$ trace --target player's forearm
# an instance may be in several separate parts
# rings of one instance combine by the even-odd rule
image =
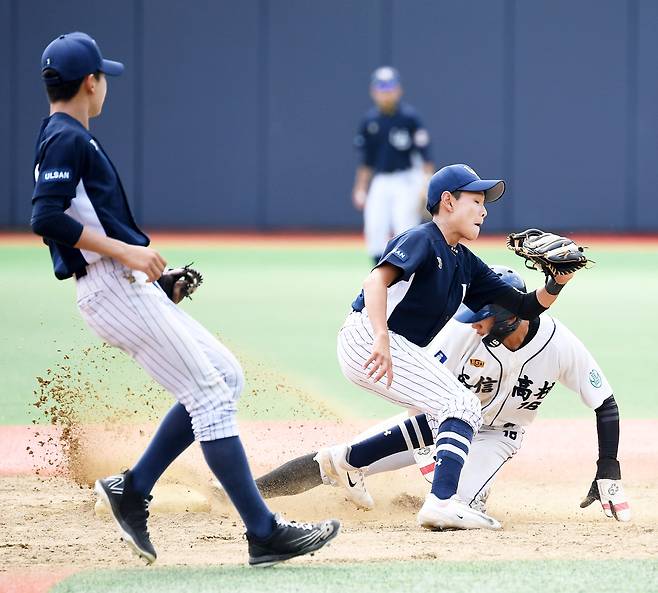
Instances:
[[[603,403],[600,407],[595,410],[596,414],[598,444],[599,452],[599,460],[606,459],[617,459],[619,440],[619,410],[613,395],[610,395]]]
[[[78,249],[83,249],[87,251],[91,251],[110,258],[120,260],[125,253],[128,245],[122,241],[108,237],[99,233],[88,227],[83,227],[82,233],[74,247]]]
[[[367,192],[369,185],[374,173],[373,169],[369,167],[364,165],[360,165],[357,169],[355,177],[354,187],[354,191],[363,191]]]
[[[388,286],[382,276],[378,273],[379,269],[377,268],[367,277],[363,284],[365,305],[367,309],[368,315],[376,337],[388,335],[387,318],[387,290]]]

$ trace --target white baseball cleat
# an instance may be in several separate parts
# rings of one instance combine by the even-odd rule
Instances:
[[[440,499],[430,492],[417,516],[420,526],[432,530],[455,529],[486,529],[497,530],[502,528],[501,524],[494,518],[472,508],[455,496],[445,500]]]
[[[337,484],[343,487],[349,499],[359,508],[369,510],[374,508],[374,501],[366,488],[363,471],[350,465],[346,459],[350,448],[346,445],[337,445],[332,447],[321,449],[317,454],[314,459],[319,465],[322,473],[331,480]]]

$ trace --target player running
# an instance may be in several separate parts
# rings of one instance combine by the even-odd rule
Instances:
[[[557,381],[579,394],[584,404],[595,410],[599,451],[595,478],[580,507],[589,506],[595,499],[600,501],[606,516],[622,521],[630,520],[631,512],[622,487],[620,465],[617,457],[619,438],[619,413],[612,390],[601,369],[581,341],[561,323],[546,313],[531,320],[522,320],[499,306],[489,304],[475,313],[463,305],[454,318],[425,349],[438,365],[443,365],[481,401],[484,424],[474,438],[458,485],[457,496],[473,508],[486,513],[486,502],[499,470],[521,447],[526,426],[531,423]],[[366,476],[389,471],[417,463],[424,477],[431,483],[435,472],[435,450],[428,421],[424,414],[409,418],[401,416],[386,420],[351,441],[355,444],[375,434],[400,432],[408,446],[405,451],[376,460],[363,470]],[[337,485],[342,483],[316,463],[312,453],[289,462],[257,480],[258,489],[267,497],[297,494],[323,483]],[[525,283],[518,273],[504,266],[492,266],[493,271],[511,286],[525,292]],[[316,459],[321,459],[336,451],[340,454],[345,444],[319,451]],[[363,501],[363,491],[356,497],[354,488],[345,488],[348,497],[358,505]]]
[[[421,194],[423,187],[434,171],[430,150],[430,136],[413,107],[401,102],[402,90],[398,71],[386,65],[374,71],[371,78],[370,93],[375,106],[367,113],[360,126],[354,141],[356,148],[361,152],[362,160],[357,169],[352,194],[353,205],[364,212],[364,229],[367,251],[377,264],[389,239],[421,222]],[[415,156],[423,161],[424,182],[420,181],[413,162]]]
[[[549,307],[572,274],[559,275],[548,280],[546,286],[527,294],[508,285],[459,241],[477,239],[487,213],[485,204],[500,199],[505,189],[503,180],[483,180],[466,164],[446,166],[433,175],[428,188],[427,208],[433,219],[397,236],[389,242],[380,261],[363,283],[363,289],[352,304],[352,310],[338,335],[338,357],[342,372],[350,381],[396,404],[428,414],[442,471],[436,473],[431,489],[419,514],[420,523],[429,528],[455,527],[499,529],[498,521],[470,507],[455,496],[462,468],[467,458],[473,437],[482,423],[479,399],[424,350],[455,313],[462,302],[477,312],[487,304],[498,304],[522,319],[533,319]],[[359,489],[363,481],[362,469],[378,458],[408,449],[401,431],[387,435],[376,435],[349,448],[324,452],[318,459],[323,472],[349,487]],[[362,506],[368,507],[373,502],[364,490]]]
[[[155,281],[160,278],[167,263],[158,252],[148,247],[149,239],[136,225],[116,169],[98,140],[89,133],[89,120],[101,113],[107,90],[106,75],[120,75],[125,67],[120,63],[103,59],[95,40],[82,32],[59,36],[45,48],[42,58],[42,74],[50,104],[50,115],[42,123],[35,149],[32,231],[44,237],[50,249],[56,277],[61,280],[75,276],[79,309],[87,325],[104,341],[125,351],[178,400],[162,422],[148,449],[131,470],[96,482],[96,492],[107,503],[126,543],[149,564],[157,557],[147,531],[148,506],[153,485],[173,460],[197,439],[200,443],[206,462],[222,484],[246,526],[250,564],[264,566],[318,550],[338,534],[339,522],[330,520],[315,524],[288,522],[269,510],[256,488],[238,432],[235,409],[245,380],[238,361],[213,335],[172,303]]]

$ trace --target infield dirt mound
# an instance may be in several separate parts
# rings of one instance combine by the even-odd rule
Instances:
[[[655,473],[657,454],[650,445],[658,424],[654,421],[632,421],[623,423],[623,434],[633,438],[622,439],[621,457],[625,484],[634,515],[632,523],[622,524],[604,517],[598,504],[582,510],[578,505],[592,478],[596,448],[594,422],[543,421],[532,427],[520,454],[505,467],[490,498],[489,511],[503,522],[503,532],[428,532],[417,527],[415,516],[428,487],[415,468],[367,479],[377,505],[373,512],[358,511],[345,501],[339,489],[320,487],[295,497],[272,499],[269,506],[293,519],[308,520],[331,516],[341,518],[344,530],[334,544],[311,561],[326,562],[440,558],[455,560],[491,559],[590,558],[646,558],[658,555],[658,480]],[[111,521],[94,516],[95,496],[86,484],[94,478],[132,463],[137,450],[147,439],[149,428],[123,428],[133,434],[121,434],[120,444],[112,432],[89,430],[81,449],[98,462],[87,465],[80,484],[65,476],[42,477],[31,475],[0,478],[0,502],[4,511],[0,523],[4,536],[0,549],[0,570],[32,569],[65,570],[100,567],[140,565],[121,542]],[[210,513],[155,514],[149,522],[161,565],[214,565],[246,562],[246,545],[241,524],[230,507],[214,496]],[[361,423],[337,424],[267,423],[244,423],[244,439],[256,474],[329,441],[343,440],[365,426]],[[210,494],[209,475],[195,446],[184,459],[173,467],[166,480],[205,485]],[[115,438],[113,447],[106,439]]]

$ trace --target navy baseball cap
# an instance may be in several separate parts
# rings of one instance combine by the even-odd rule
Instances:
[[[494,202],[502,196],[505,190],[505,182],[501,180],[482,180],[472,168],[464,164],[454,164],[442,168],[433,175],[429,183],[427,199],[427,210],[431,212],[439,202],[444,191],[452,192],[459,191],[485,192],[485,203]]]
[[[371,88],[378,90],[392,90],[400,86],[400,77],[398,71],[394,68],[388,66],[384,66],[376,69],[371,76]]]
[[[49,44],[43,52],[41,61],[42,77],[47,86],[52,86],[81,79],[90,74],[100,71],[107,75],[116,76],[120,75],[124,69],[124,65],[119,62],[103,59],[99,48],[95,40],[85,33],[79,32],[74,32],[59,36]],[[43,77],[43,73],[47,68],[56,71],[57,76]]]

